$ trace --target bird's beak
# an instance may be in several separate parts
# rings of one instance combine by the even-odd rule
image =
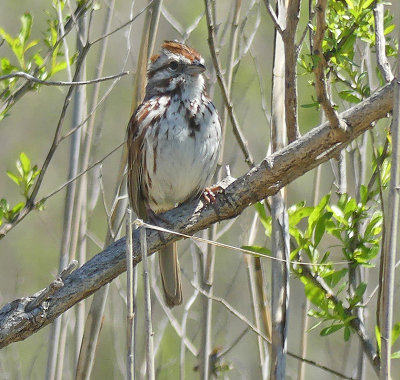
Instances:
[[[189,65],[186,70],[189,75],[197,76],[198,75],[202,73],[206,70],[206,67],[200,62],[196,60]]]

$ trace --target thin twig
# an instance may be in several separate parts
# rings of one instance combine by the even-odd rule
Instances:
[[[175,231],[167,228],[155,225],[150,224],[145,222],[140,219],[136,219],[133,223],[140,227],[144,227],[158,231],[190,239],[223,248],[236,251],[243,253],[248,254],[255,257],[260,257],[264,258],[281,263],[293,265],[305,266],[309,266],[309,263],[302,261],[294,261],[292,260],[279,258],[256,252],[240,247],[238,247],[219,242],[196,236],[193,236]],[[322,267],[334,265],[345,265],[350,263],[350,261],[334,261],[336,262],[324,263],[313,263],[313,266],[318,266]]]
[[[24,72],[15,72],[11,74],[0,76],[0,81],[12,78],[20,77],[28,80],[32,82],[37,83],[48,86],[79,86],[93,84],[115,79],[130,74],[129,70],[120,73],[91,80],[81,81],[52,81],[42,80]]]
[[[152,6],[153,0],[149,0],[149,3],[134,16],[130,18],[130,19],[113,30],[104,34],[91,42],[92,45],[97,43],[103,39],[104,39],[110,36],[129,25],[130,25],[140,16],[147,10]]]
[[[281,36],[284,32],[282,27],[280,24],[276,14],[271,5],[269,0],[264,0],[264,1],[267,11],[269,14],[277,31],[278,31]]]
[[[290,356],[298,360],[313,366],[330,373],[341,378],[349,380],[355,380],[357,379],[353,377],[349,377],[333,369],[327,367],[314,361],[300,356],[288,351],[288,356]]]
[[[198,356],[198,350],[193,343],[185,334],[179,323],[169,308],[165,304],[164,298],[158,285],[155,279],[155,275],[151,277],[152,287],[153,291],[160,306],[168,319],[170,324],[187,349],[191,352],[193,356]]]
[[[249,167],[254,167],[254,162],[252,156],[248,148],[246,140],[240,127],[233,109],[233,106],[230,99],[229,94],[222,72],[220,63],[217,55],[215,39],[215,27],[214,22],[212,18],[211,1],[209,0],[205,0],[206,16],[207,20],[208,34],[208,42],[219,85],[222,93],[225,105],[227,107],[233,129],[234,134],[238,142],[240,148],[245,158],[245,162],[247,163]]]
[[[192,280],[191,285],[196,289],[202,294],[208,298],[212,300],[222,304],[226,309],[240,320],[247,325],[248,328],[263,339],[265,341],[268,343],[272,342],[266,337],[262,331],[261,331],[242,314],[238,311],[232,306],[223,298],[212,295],[211,295],[199,287]]]

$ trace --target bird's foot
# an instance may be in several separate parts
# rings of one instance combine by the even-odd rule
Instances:
[[[221,186],[217,185],[214,186],[205,188],[202,195],[206,203],[211,204],[215,204],[216,202],[216,194],[225,192],[224,191],[224,190]]]

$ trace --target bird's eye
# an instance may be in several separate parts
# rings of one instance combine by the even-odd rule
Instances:
[[[177,70],[178,66],[179,66],[177,61],[171,61],[169,64],[169,69],[171,69],[173,71]]]

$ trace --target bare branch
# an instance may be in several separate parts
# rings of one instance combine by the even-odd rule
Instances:
[[[317,61],[314,71],[315,75],[315,87],[318,101],[321,105],[328,120],[333,128],[341,128],[343,131],[346,130],[346,125],[339,118],[328,96],[327,81],[324,71],[326,67],[326,61],[324,56],[322,47],[326,26],[326,19],[325,21],[326,14],[327,0],[318,0],[316,7],[316,29],[313,40],[313,55],[316,57]]]
[[[287,355],[299,360],[310,365],[314,366],[341,378],[349,380],[357,380],[353,377],[349,377],[333,369],[327,367],[316,362],[312,360],[307,359],[297,355],[290,352],[288,352]]]
[[[149,3],[134,16],[130,18],[130,19],[113,30],[104,34],[93,41],[91,43],[92,45],[108,37],[122,29],[131,24],[149,8],[150,8],[154,0],[150,0]]]
[[[24,72],[16,72],[8,75],[0,76],[0,81],[12,78],[20,77],[28,80],[32,82],[48,86],[78,86],[92,84],[106,81],[118,78],[129,74],[129,71],[125,71],[120,73],[91,80],[83,81],[70,82],[66,81],[50,81],[42,80]]]
[[[77,268],[78,264],[77,260],[73,260],[59,275],[50,285],[40,292],[40,294],[25,306],[25,312],[30,312],[34,309],[38,307],[60,288],[64,285],[63,281],[71,272]]]
[[[282,35],[283,34],[283,30],[279,22],[276,14],[271,5],[269,0],[264,0],[264,1],[267,11],[269,14],[277,31]]]
[[[297,118],[297,66],[298,50],[295,43],[297,27],[300,15],[300,0],[290,0],[287,8],[286,21],[286,26],[282,37],[284,45],[285,61],[285,106],[286,126],[288,143],[290,143],[299,137],[300,135]]]
[[[201,201],[193,201],[185,204],[162,215],[169,223],[166,227],[173,225],[175,231],[192,234],[209,226],[214,223],[237,216],[250,205],[273,194],[308,171],[333,157],[359,135],[371,128],[375,121],[386,116],[393,109],[393,98],[395,83],[390,83],[375,93],[369,98],[351,108],[340,115],[349,127],[348,133],[344,134],[334,129],[327,123],[322,124],[279,151],[266,158],[258,165],[232,183],[224,185],[226,191],[218,196],[215,208],[207,204],[204,208]],[[24,339],[50,323],[68,309],[114,279],[126,269],[125,238],[122,238],[109,246],[67,277],[62,288],[55,292],[47,305],[35,309],[29,315],[23,312],[25,305],[31,301],[32,297],[25,297],[11,302],[0,309],[0,348]],[[169,242],[176,241],[181,237],[169,235],[161,239],[158,231],[147,231],[148,252],[153,253]],[[134,232],[133,237],[134,265],[140,261],[139,229]]]

